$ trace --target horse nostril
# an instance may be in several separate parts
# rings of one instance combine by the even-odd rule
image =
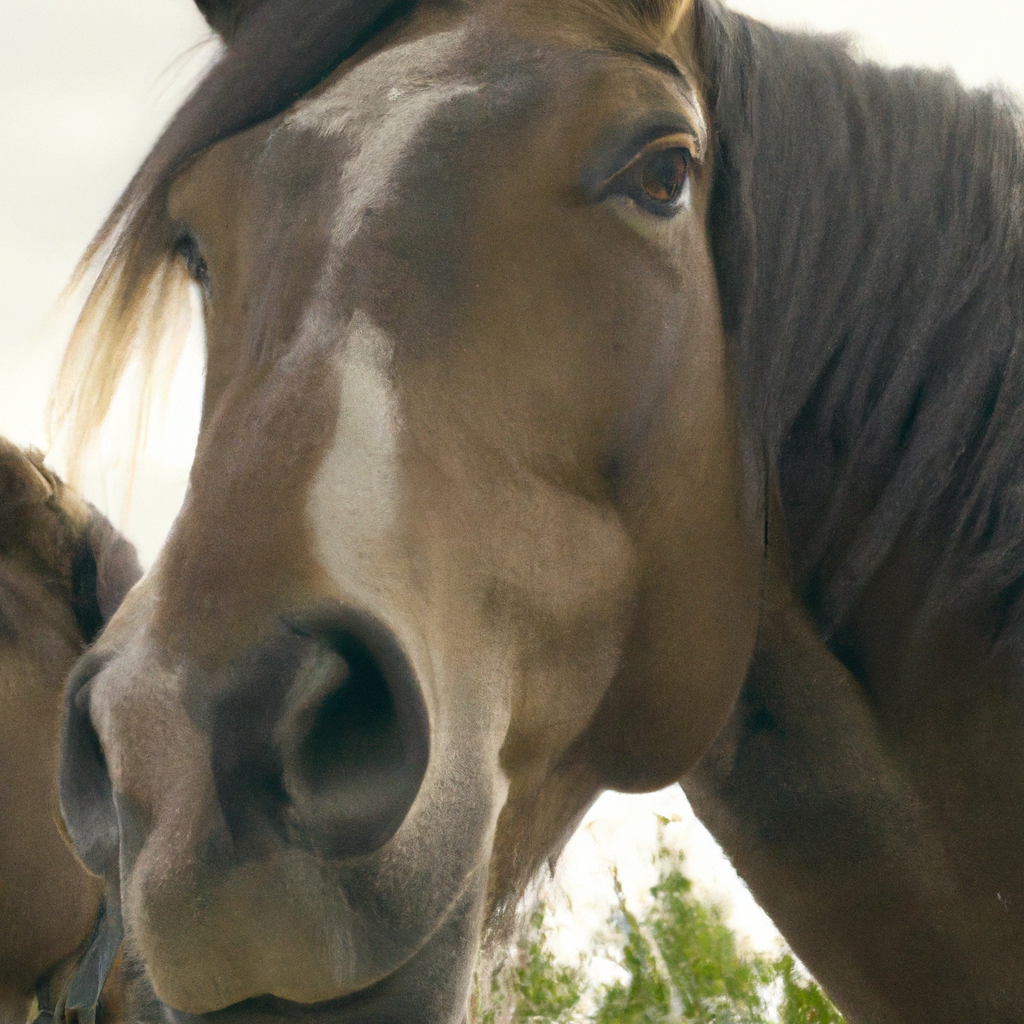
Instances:
[[[280,746],[288,753],[285,780],[289,792],[306,791],[320,800],[336,789],[338,799],[350,802],[375,775],[392,770],[402,759],[402,738],[389,688],[380,670],[364,650],[348,644],[345,652],[319,651],[302,664],[279,735]]]
[[[67,684],[58,783],[60,808],[71,840],[82,861],[93,874],[105,875],[118,854],[119,830],[111,783],[101,743],[92,723],[89,712],[90,683],[104,666],[104,661],[95,655],[87,654],[74,669]]]
[[[281,757],[283,786],[290,804],[289,817],[323,855],[353,856],[374,851],[387,842],[402,823],[419,790],[429,755],[429,726],[422,693],[409,664],[391,632],[371,618],[353,610],[333,607],[287,624],[294,633],[310,642],[285,700],[274,736]]]

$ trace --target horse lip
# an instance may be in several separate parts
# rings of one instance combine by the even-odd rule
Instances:
[[[445,992],[440,994],[440,1005],[429,998],[438,995],[438,952],[447,964],[452,954],[457,955],[467,937],[462,927],[474,918],[474,907],[482,897],[488,875],[489,861],[485,860],[467,874],[465,884],[452,901],[435,928],[411,957],[395,967],[393,971],[369,986],[333,999],[314,1003],[301,1003],[269,995],[253,997],[210,1012],[193,1014],[162,1004],[165,1016],[175,1024],[284,1024],[290,1020],[305,1024],[440,1024],[463,1017],[453,1016],[464,993],[457,982],[451,987],[450,999],[445,1002]],[[420,991],[417,984],[419,978],[430,984],[430,992]],[[449,969],[448,976],[458,978],[458,969]]]
[[[283,1021],[296,1020],[326,1024],[358,1024],[363,1019],[361,1011],[370,1011],[378,1021],[381,1013],[387,1011],[387,993],[379,991],[390,979],[386,978],[369,987],[332,1000],[309,1004],[299,1003],[271,996],[254,997],[205,1014],[191,1014],[165,1006],[165,1011],[176,1024],[278,1024]],[[403,1007],[397,1006],[394,1013],[400,1014]]]
[[[284,1024],[290,1020],[310,1024],[435,1024],[448,1019],[443,1010],[425,1003],[422,993],[405,991],[404,984],[422,968],[416,962],[421,948],[411,959],[400,965],[390,974],[367,987],[330,1000],[307,1004],[267,995],[250,998],[207,1013],[193,1014],[162,1004],[165,1016],[176,1024]]]
[[[415,961],[420,950],[408,961],[398,966],[395,971],[367,987],[333,999],[314,1003],[302,1003],[267,995],[250,998],[207,1013],[193,1014],[162,1004],[165,1016],[175,1024],[284,1024],[289,1021],[298,1021],[307,1024],[432,1024],[448,1018],[436,1015],[436,1007],[424,1006],[422,999],[410,998],[410,992],[402,991],[403,983],[416,970]]]

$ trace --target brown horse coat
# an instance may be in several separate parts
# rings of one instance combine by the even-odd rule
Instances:
[[[104,883],[86,870],[65,843],[58,822],[55,791],[62,688],[67,672],[141,574],[133,549],[106,521],[47,469],[36,452],[25,452],[0,438],[0,780],[0,1013],[5,1024],[23,1024],[39,983],[55,972],[67,974],[94,926]]]

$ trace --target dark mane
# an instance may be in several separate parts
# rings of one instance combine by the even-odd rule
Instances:
[[[853,60],[841,40],[777,32],[708,1],[702,4],[702,42],[715,85],[713,100],[723,159],[712,233],[728,328],[733,339],[748,428],[778,472],[793,554],[795,583],[825,636],[833,636],[898,537],[907,533],[941,547],[941,567],[929,583],[931,603],[995,594],[1006,610],[1003,633],[1018,633],[1024,576],[1024,364],[1024,136],[1020,111],[1012,98],[997,91],[966,91],[950,73],[885,68]]]

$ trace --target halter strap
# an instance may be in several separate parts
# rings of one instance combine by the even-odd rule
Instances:
[[[101,903],[92,935],[73,975],[54,1001],[50,977],[36,988],[39,1012],[32,1024],[97,1024],[100,998],[123,939],[123,926],[121,917],[119,893],[109,885]]]

